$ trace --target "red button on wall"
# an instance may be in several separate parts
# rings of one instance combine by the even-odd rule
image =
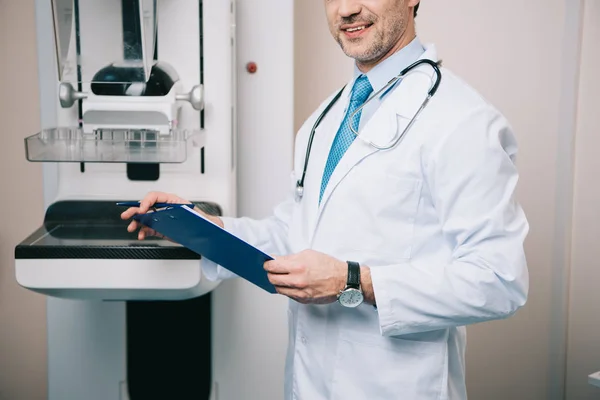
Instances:
[[[257,66],[255,62],[248,62],[246,67],[248,72],[252,74],[254,74],[257,70]]]

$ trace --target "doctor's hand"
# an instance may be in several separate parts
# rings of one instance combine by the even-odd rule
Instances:
[[[263,265],[268,274],[268,279],[276,288],[277,292],[303,304],[326,304],[335,302],[340,291],[345,288],[348,268],[347,263],[322,253],[312,250],[306,250],[299,253],[287,256],[276,257],[275,260],[268,261]]]
[[[140,203],[140,207],[131,207],[129,208],[121,214],[121,218],[125,220],[131,219],[135,215],[140,214],[144,214],[151,210],[154,204],[159,203],[181,203],[186,204],[191,202],[173,194],[160,192],[149,192]],[[164,237],[152,229],[143,225],[136,221],[132,221],[127,228],[127,232],[133,232],[139,228],[138,239],[142,240],[146,237],[153,236]],[[223,223],[220,218],[209,215],[204,212],[195,206],[194,210],[221,227],[223,227]]]

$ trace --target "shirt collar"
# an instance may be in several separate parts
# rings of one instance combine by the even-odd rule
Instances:
[[[401,49],[373,68],[366,74],[373,89],[374,93],[382,89],[390,80],[396,76],[405,68],[419,59],[425,50],[418,37],[415,37],[409,44]],[[355,64],[354,71],[355,78],[358,78],[362,73]],[[386,89],[386,93],[382,93],[382,96],[389,92]]]

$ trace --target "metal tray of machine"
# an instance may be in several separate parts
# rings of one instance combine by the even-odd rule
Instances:
[[[86,298],[108,300],[179,299],[193,298],[214,288],[217,284],[206,281],[201,272],[199,255],[178,244],[158,238],[148,238],[139,242],[136,233],[129,233],[126,229],[128,222],[119,219],[123,208],[116,206],[115,201],[60,201],[51,205],[46,212],[43,225],[15,247],[16,279],[20,285],[37,292],[65,298]],[[204,211],[220,215],[220,206],[210,203],[197,203]]]

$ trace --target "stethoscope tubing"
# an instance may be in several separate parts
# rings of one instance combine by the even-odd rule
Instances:
[[[370,141],[364,141],[378,150],[387,150],[396,146],[412,126],[418,116],[423,110],[438,90],[442,77],[439,67],[439,62],[427,59],[421,59],[408,66],[400,72],[400,74],[391,79],[384,87],[373,94],[356,110],[353,113],[350,120],[358,113],[372,100],[404,78],[411,70],[423,64],[429,64],[435,70],[436,78],[425,99],[407,126],[398,137],[393,140],[389,146],[379,146]],[[334,97],[319,116],[312,127],[307,146],[301,179],[296,182],[296,200],[303,198],[304,188],[304,182],[306,175],[308,163],[316,130],[324,118],[340,98],[346,86],[344,86]],[[350,128],[355,135],[360,138],[359,134],[351,124]]]

